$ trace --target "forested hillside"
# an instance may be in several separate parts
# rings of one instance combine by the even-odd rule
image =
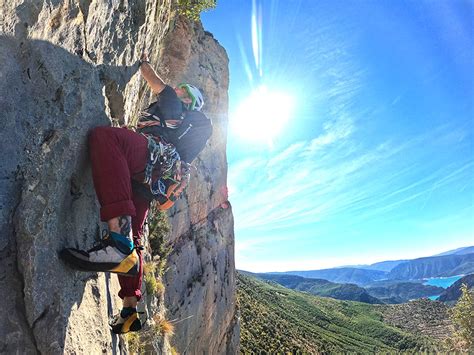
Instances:
[[[379,307],[390,307],[349,301],[341,301],[328,298],[322,298],[292,290],[239,273],[237,282],[238,288],[238,299],[241,315],[241,353],[258,353],[262,352],[273,353],[373,353],[378,352],[391,353],[401,351],[419,352],[424,350],[436,351],[435,341],[427,337],[421,337],[385,323]]]

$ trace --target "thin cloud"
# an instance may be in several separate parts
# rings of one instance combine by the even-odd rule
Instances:
[[[461,181],[471,172],[474,162],[468,162],[461,166],[445,167],[419,179],[418,174],[423,167],[410,164],[401,169],[390,169],[391,163],[399,161],[412,152],[416,146],[433,140],[433,135],[422,135],[400,145],[386,142],[371,150],[356,149],[342,160],[338,155],[339,147],[321,152],[309,143],[298,142],[287,149],[265,164],[261,159],[249,160],[230,168],[229,180],[234,183],[245,181],[245,177],[251,176],[252,182],[236,193],[231,193],[231,199],[234,203],[236,230],[257,228],[262,229],[275,229],[314,223],[344,213],[351,213],[361,219],[384,214],[429,194],[434,189]],[[351,146],[348,136],[341,136],[338,145]],[[386,168],[385,174],[380,173]],[[256,166],[261,166],[257,172]]]

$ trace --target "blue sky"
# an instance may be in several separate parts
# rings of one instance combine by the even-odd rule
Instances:
[[[250,271],[280,271],[313,269],[394,259],[419,257],[474,244],[474,76],[473,3],[469,1],[351,1],[347,0],[323,1],[220,0],[216,9],[202,14],[203,25],[226,49],[230,59],[230,96],[228,150],[229,172],[228,183],[235,221],[237,268]],[[265,92],[280,95],[250,103],[253,110],[241,112],[246,99],[263,88]],[[287,108],[285,97],[291,102]]]

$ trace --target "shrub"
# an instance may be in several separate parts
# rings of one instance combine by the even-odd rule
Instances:
[[[162,276],[164,274],[166,266],[166,260],[172,249],[171,245],[165,241],[165,237],[169,232],[170,228],[167,215],[163,212],[158,210],[154,205],[150,210],[148,218],[149,230],[149,238],[152,256],[159,256],[159,259],[157,267],[158,272],[158,276]]]
[[[454,307],[450,311],[450,316],[455,328],[452,339],[448,340],[448,345],[451,349],[453,351],[469,352],[474,351],[474,291],[470,290],[465,283],[461,287],[462,294]]]
[[[135,332],[130,332],[126,334],[126,339],[128,344],[129,350],[129,351],[131,354],[135,354],[139,352],[140,347],[142,346],[140,340],[139,334]]]
[[[165,289],[165,287],[161,280],[156,277],[156,263],[152,262],[144,264],[144,276],[147,293],[149,295],[157,296],[163,293]]]
[[[216,0],[178,0],[178,13],[185,16],[191,20],[196,21],[200,19],[200,13],[216,7]]]
[[[152,257],[157,255],[161,258],[166,257],[171,249],[171,246],[166,245],[165,238],[169,232],[170,228],[167,216],[165,212],[158,210],[153,204],[148,215],[149,235],[151,251],[152,251]]]
[[[147,273],[149,274],[145,274],[145,278],[146,290],[148,295],[156,295],[157,291],[157,284],[155,276],[151,273]]]
[[[156,295],[160,295],[164,293],[165,289],[165,287],[164,285],[160,280],[156,279]]]

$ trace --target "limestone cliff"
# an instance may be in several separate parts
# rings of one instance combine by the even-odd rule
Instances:
[[[199,24],[192,25],[187,22],[181,22],[176,24],[165,41],[162,59],[160,63],[160,72],[168,72],[169,82],[187,81],[192,83],[197,82],[206,94],[206,105],[204,109],[214,122],[214,132],[209,145],[193,164],[199,173],[192,177],[191,184],[186,193],[186,199],[181,199],[172,212],[172,242],[174,249],[168,260],[169,269],[165,276],[166,288],[165,300],[171,318],[179,321],[174,339],[180,351],[194,351],[200,353],[232,353],[239,341],[235,310],[235,280],[233,222],[231,210],[220,207],[227,199],[226,187],[227,167],[225,151],[226,141],[228,70],[228,60],[225,52],[209,33],[205,32]]]
[[[228,73],[226,53],[201,26],[175,16],[173,1],[93,1],[89,0],[43,1],[0,0],[0,105],[1,109],[0,216],[0,353],[111,353],[126,352],[122,339],[111,334],[106,321],[121,304],[116,296],[118,286],[115,276],[75,272],[58,260],[57,251],[65,246],[88,247],[100,236],[98,205],[92,183],[86,142],[88,129],[100,125],[110,125],[113,120],[130,121],[150,99],[150,94],[138,72],[137,59],[143,47],[147,49],[153,62],[159,64],[159,70],[171,84],[188,80],[203,88],[207,103],[204,111],[214,120],[215,128],[212,139],[196,163],[192,183],[186,194],[170,212],[172,228],[169,238],[174,247],[165,278],[166,289],[164,297],[168,319],[175,320],[176,334],[171,342],[180,353],[233,353],[238,349],[238,325],[235,308],[232,212],[219,206],[225,201],[226,167],[225,151]],[[154,349],[158,352],[168,352],[168,344],[164,340]]]

